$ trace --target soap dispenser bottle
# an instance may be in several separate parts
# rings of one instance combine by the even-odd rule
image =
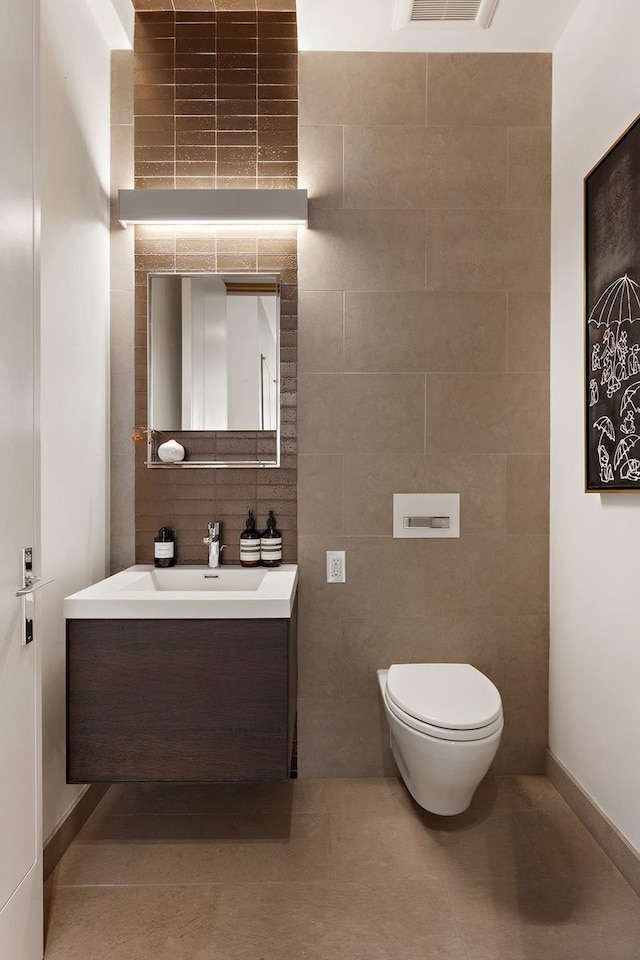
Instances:
[[[245,529],[241,535],[240,540],[240,562],[243,567],[254,567],[259,566],[260,562],[261,539],[260,535],[256,529],[256,523],[253,515],[253,511],[249,510]]]
[[[262,564],[267,567],[277,567],[281,564],[282,558],[282,536],[280,531],[276,529],[276,522],[273,511],[271,509],[267,523],[267,529],[262,533],[260,543],[260,554]]]
[[[175,565],[176,560],[175,551],[175,540],[171,530],[167,527],[163,527],[159,530],[159,534],[154,540],[154,563],[156,567],[166,568]]]

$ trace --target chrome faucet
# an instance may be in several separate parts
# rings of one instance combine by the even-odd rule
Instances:
[[[225,545],[221,544],[221,523],[210,521],[208,524],[208,536],[203,539],[203,543],[208,546],[208,566],[211,568],[217,568],[221,562],[221,553]]]

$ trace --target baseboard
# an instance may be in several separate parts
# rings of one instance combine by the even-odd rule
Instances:
[[[44,881],[49,877],[76,836],[109,788],[109,784],[92,784],[83,792],[44,845],[43,852],[43,867]]]
[[[628,842],[612,822],[563,765],[551,752],[547,750],[547,776],[569,806],[602,848],[638,896],[640,896],[640,855]]]

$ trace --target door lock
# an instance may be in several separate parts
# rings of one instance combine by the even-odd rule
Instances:
[[[24,622],[22,634],[23,646],[31,643],[34,638],[33,614],[35,605],[34,598],[35,591],[48,584],[52,583],[53,579],[45,580],[33,575],[33,551],[31,546],[22,550],[22,573],[23,585],[16,593],[16,597],[23,600]]]

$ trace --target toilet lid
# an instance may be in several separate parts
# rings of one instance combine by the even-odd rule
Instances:
[[[500,695],[496,687],[486,676],[469,664],[445,663],[429,663],[425,664],[395,664],[389,668],[386,686],[389,697],[399,708],[410,716],[430,724],[448,729],[459,730],[479,728],[489,725],[501,716],[502,708]]]

